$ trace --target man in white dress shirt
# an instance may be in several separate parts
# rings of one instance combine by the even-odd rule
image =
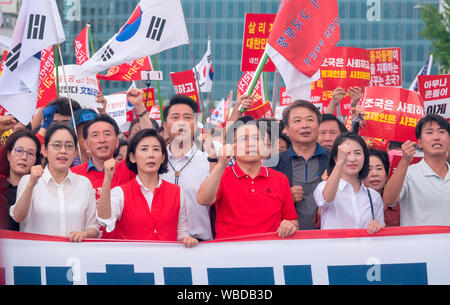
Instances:
[[[209,153],[203,152],[194,142],[194,135],[197,128],[196,122],[197,104],[194,100],[186,96],[176,95],[171,99],[169,104],[164,110],[163,117],[165,118],[164,129],[168,134],[169,138],[168,153],[169,164],[167,173],[161,175],[161,178],[169,182],[179,185],[182,189],[185,197],[189,235],[196,238],[200,241],[210,240],[213,239],[210,217],[210,212],[209,207],[200,205],[197,201],[197,191],[203,181],[209,174],[210,170],[217,162],[217,155],[214,149],[208,149]]]

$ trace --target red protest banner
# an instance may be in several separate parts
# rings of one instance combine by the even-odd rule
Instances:
[[[171,78],[173,83],[176,94],[185,95],[193,99],[197,103],[199,113],[201,110],[199,100],[198,91],[195,80],[194,73],[191,69],[186,71],[170,73]]]
[[[152,87],[147,90],[146,88],[142,90],[144,91],[143,102],[144,103],[146,107],[149,114],[152,108],[155,104],[155,99],[154,88],[152,88]]]
[[[75,49],[76,61],[78,65],[82,65],[84,63],[88,60],[89,60],[88,33],[88,28],[86,25],[81,32],[79,34],[74,41]]]
[[[36,107],[39,108],[45,106],[50,102],[57,98],[57,94],[55,78],[54,69],[55,71],[54,59],[54,55],[53,46],[50,47],[41,51],[41,58],[39,78],[38,98]]]
[[[151,71],[153,70],[150,62],[149,57],[142,57],[144,58],[137,59],[129,63],[125,63],[117,66],[115,66],[109,69],[106,75],[97,74],[98,79],[112,81],[112,80],[117,81],[126,81],[141,80],[141,71]]]
[[[288,106],[292,104],[293,102],[290,96],[287,95],[286,91],[286,87],[280,87],[279,107],[280,106]]]
[[[403,153],[399,152],[397,154],[393,155],[390,167],[388,178],[390,178],[396,170],[401,159]],[[423,159],[423,155],[421,156],[414,155],[413,158],[412,162],[409,164],[411,165],[415,164],[419,162]]]
[[[402,87],[401,49],[399,48],[381,48],[379,49],[369,49],[369,59],[370,63],[371,75],[370,86],[387,86]]]
[[[260,77],[254,89],[253,93],[255,97],[252,104],[249,109],[244,112],[244,115],[249,115],[256,119],[273,117],[273,112],[270,103],[265,100],[263,84]],[[246,93],[249,85],[253,76],[254,72],[245,72],[238,83],[237,90],[237,96],[239,96]]]
[[[5,63],[8,51],[6,50],[4,50],[3,53],[2,57],[0,61],[0,76],[1,74],[4,66],[4,62]]]
[[[309,77],[312,77],[320,67],[324,59],[340,39],[340,22],[338,14],[338,5],[336,0],[319,3],[317,0],[299,0],[295,1],[281,1],[269,40],[269,44],[298,70]]]
[[[255,71],[264,52],[266,44],[276,16],[276,14],[257,14],[247,13],[245,16],[245,20],[242,51],[241,66],[241,71]],[[269,58],[263,69],[266,72],[275,72],[275,67],[273,63]]]
[[[334,47],[325,59],[321,67],[321,78],[323,82],[323,95],[322,99],[325,107],[328,105],[332,97],[333,90],[340,86],[347,91],[349,87],[359,86],[364,91],[365,87],[369,86],[370,80],[370,69],[368,51],[360,48],[340,47]],[[348,95],[340,101],[340,107],[341,115],[345,116],[349,114],[351,101]]]
[[[400,88],[388,87],[366,87],[362,106],[365,114],[364,118],[366,122],[365,126],[361,128],[359,134],[363,136],[395,141],[404,142],[408,140],[415,140],[415,127],[417,123],[424,115],[423,99],[416,93],[412,91]]]
[[[438,114],[450,121],[450,75],[420,75],[418,78],[419,92],[422,97],[424,101],[424,107],[427,114],[433,113]]]

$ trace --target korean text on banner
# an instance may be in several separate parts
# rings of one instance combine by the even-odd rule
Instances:
[[[88,26],[85,26],[84,28],[79,34],[76,38],[74,42],[75,48],[76,61],[78,65],[82,65],[84,63],[88,60],[89,60],[89,50],[88,43],[89,39]]]
[[[114,119],[120,128],[121,131],[128,131],[128,128],[126,124],[127,120],[126,113],[127,100],[126,93],[118,93],[120,94],[115,94],[104,96],[107,102],[106,109],[107,114]]]
[[[197,104],[198,108],[198,112],[201,112],[197,87],[193,70],[186,70],[188,71],[176,72],[170,73],[171,78],[174,86],[175,93],[178,94],[187,96],[193,99]]]
[[[65,79],[63,74],[62,67],[59,67],[60,96],[65,96],[69,95],[71,99],[76,101],[84,108],[90,108],[95,110],[98,106],[98,103],[96,103],[96,95],[99,93],[98,82],[95,75],[86,75],[80,71],[82,66],[76,65],[64,65],[65,72],[67,79]]]
[[[141,71],[152,71],[153,69],[150,61],[148,56],[140,58],[128,63],[124,63],[120,65],[112,67],[108,71],[106,75],[97,74],[98,79],[112,81],[128,81],[141,80]]]
[[[341,47],[335,47],[324,61],[321,67],[321,78],[323,82],[323,102],[327,107],[332,97],[333,90],[340,86],[347,91],[350,87],[359,86],[363,92],[365,87],[369,86],[370,80],[370,72],[369,55],[367,50],[359,48]],[[346,116],[349,114],[351,105],[350,106],[351,100],[348,95],[340,101],[340,110],[342,116]]]
[[[422,75],[418,77],[419,89],[420,94],[424,100],[424,104],[425,110],[427,114],[433,113],[438,114],[450,121],[450,75]]]
[[[273,117],[273,113],[272,108],[269,102],[265,98],[263,84],[260,77],[257,82],[253,92],[253,94],[255,97],[252,104],[249,109],[247,109],[243,114],[251,116],[255,119],[264,118],[268,118]],[[254,74],[254,72],[245,72],[238,83],[237,88],[237,96],[239,96],[246,93]]]
[[[276,14],[259,14],[247,13],[245,16],[244,32],[241,65],[241,71],[255,71],[264,52],[268,40],[269,34],[272,29]],[[264,72],[275,72],[275,67],[273,63],[269,58],[263,69]]]
[[[381,48],[379,49],[368,49],[370,63],[371,75],[370,86],[385,86],[402,87],[402,77],[401,54],[401,48]]]
[[[364,118],[366,122],[365,126],[359,130],[359,135],[364,136],[402,142],[409,140],[415,141],[415,128],[418,122],[424,115],[423,99],[416,93],[412,91],[400,88],[390,87],[367,87],[365,90],[364,100],[362,102],[362,106],[365,114]]]
[[[54,53],[53,46],[49,46],[51,47],[41,50],[41,61],[39,79],[38,99],[36,109],[47,105],[51,101],[52,101],[58,97],[57,94],[55,78],[55,74]]]

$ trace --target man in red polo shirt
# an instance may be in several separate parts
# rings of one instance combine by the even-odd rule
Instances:
[[[281,173],[261,165],[260,146],[260,137],[258,128],[253,118],[247,116],[239,119],[228,129],[226,138],[228,144],[224,146],[218,163],[201,185],[198,191],[197,199],[200,204],[209,206],[215,204],[216,210],[216,219],[215,226],[217,239],[236,236],[270,232],[277,232],[279,237],[290,237],[298,228],[297,214],[295,208],[287,177]],[[228,166],[230,159],[234,154],[236,163],[232,166]]]

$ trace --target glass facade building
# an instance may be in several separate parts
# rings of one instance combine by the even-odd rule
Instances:
[[[427,59],[431,49],[431,42],[422,38],[419,33],[424,27],[417,4],[438,4],[439,0],[339,0],[339,13],[341,21],[341,40],[337,46],[370,48],[387,47],[401,47],[403,88],[407,88]],[[182,0],[188,30],[192,44],[195,62],[199,61],[206,50],[208,35],[212,41],[213,67],[215,72],[212,99],[218,100],[227,96],[230,90],[236,91],[236,85],[242,74],[240,64],[245,13],[276,13],[280,0]],[[59,0],[58,3],[66,32],[67,40],[63,45],[64,63],[75,63],[73,40],[87,23],[91,23],[94,48],[99,49],[126,21],[137,4],[138,0]],[[188,44],[161,53],[155,56],[158,64],[158,69],[164,72],[164,79],[161,83],[161,94],[165,100],[174,94],[169,73],[187,70],[193,67],[193,61]],[[105,94],[125,90],[129,87],[131,83],[109,82],[101,82]],[[273,73],[267,73],[269,98],[271,97]],[[438,73],[435,65],[432,73]]]

